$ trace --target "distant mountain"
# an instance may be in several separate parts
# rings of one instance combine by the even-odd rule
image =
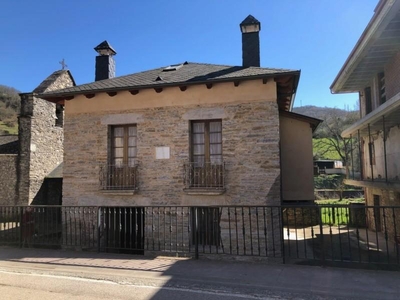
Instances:
[[[17,128],[18,122],[17,117],[20,110],[20,102],[19,91],[12,87],[9,87],[4,85],[0,85],[0,135],[9,134],[17,134]]]
[[[341,109],[328,107],[320,107],[308,105],[309,106],[295,107],[293,108],[293,112],[315,118],[323,120],[325,120],[328,116],[333,114],[337,116],[346,116],[350,113],[354,113],[354,111],[349,111]]]

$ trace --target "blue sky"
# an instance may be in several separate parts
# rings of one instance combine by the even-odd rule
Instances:
[[[314,105],[353,109],[358,98],[357,94],[331,95],[329,87],[372,16],[378,0],[217,0],[152,0],[147,1],[117,0],[112,1],[98,0],[71,1],[63,0],[54,1],[44,0],[2,0],[0,12],[0,35],[3,43],[0,49],[0,84],[11,86],[23,92],[31,91],[52,72],[61,68],[60,61],[64,58],[78,85],[94,81],[94,64],[96,52],[92,49],[105,39],[117,50],[116,60],[118,76],[186,61],[218,64],[241,65],[241,37],[239,23],[250,13],[261,22],[261,67],[301,69],[301,76],[295,106]]]

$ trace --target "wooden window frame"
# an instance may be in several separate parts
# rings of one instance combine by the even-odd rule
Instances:
[[[134,127],[136,128],[136,133],[135,137],[136,141],[136,146],[133,148],[136,148],[135,155],[133,158],[135,161],[137,158],[137,125],[135,124],[126,124],[122,125],[111,125],[110,128],[111,135],[110,136],[111,140],[110,145],[110,152],[109,161],[110,165],[117,165],[116,162],[117,157],[115,155],[115,148],[123,148],[122,165],[128,165],[129,163],[129,159],[132,157],[129,157],[129,128]],[[115,144],[115,136],[114,129],[119,127],[123,128],[124,131],[123,136],[123,146],[121,147],[116,147]]]
[[[221,159],[220,164],[222,164],[223,158],[223,153],[222,132],[222,120],[220,119],[209,119],[205,120],[191,120],[190,123],[190,158],[191,162],[194,162],[194,157],[197,156],[193,153],[193,149],[196,144],[194,143],[194,139],[193,134],[195,134],[193,131],[193,125],[197,123],[204,123],[204,163],[211,163],[211,158],[210,147],[211,143],[210,138],[210,123],[213,122],[220,122],[221,126],[221,131],[219,132],[211,132],[214,133],[221,133],[221,142],[219,143],[214,143],[216,144],[220,144],[221,146],[221,154],[220,152]]]
[[[369,157],[370,165],[374,165],[376,164],[375,157],[375,151],[374,142],[370,142],[368,143],[369,151]]]
[[[379,105],[381,105],[386,102],[386,91],[385,76],[384,72],[382,72],[378,74],[378,85]]]

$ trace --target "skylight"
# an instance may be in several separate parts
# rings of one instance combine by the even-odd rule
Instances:
[[[183,66],[183,64],[173,64],[175,65],[171,65],[163,69],[163,72],[173,71],[177,70]]]

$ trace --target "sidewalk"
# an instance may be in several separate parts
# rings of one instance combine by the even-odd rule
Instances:
[[[164,257],[151,258],[139,256],[103,253],[74,252],[70,251],[37,249],[27,249],[0,247],[0,270],[4,271],[59,274],[86,278],[114,280],[119,283],[124,282],[133,282],[139,278],[149,278],[165,286],[177,285],[182,286],[195,283],[213,282],[226,289],[236,289],[239,285],[253,290],[268,291],[272,294],[276,292],[294,295],[318,295],[322,297],[333,297],[337,299],[400,299],[400,273],[396,272],[315,267],[307,266],[208,260],[202,259],[198,260]]]

